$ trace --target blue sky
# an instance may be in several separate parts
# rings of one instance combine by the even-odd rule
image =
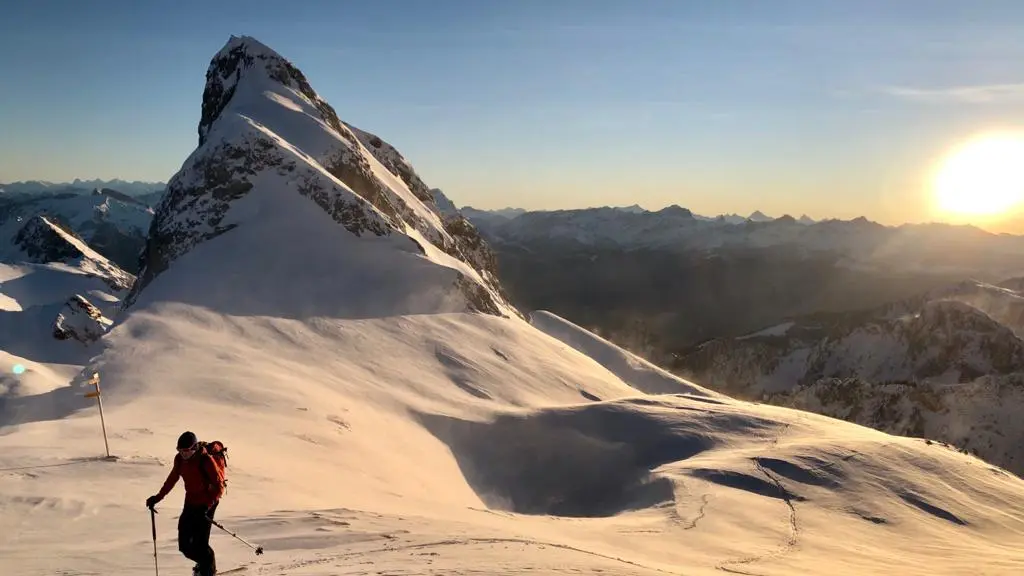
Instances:
[[[461,206],[546,208],[639,204],[652,209],[675,203],[702,213],[807,213],[816,218],[865,216],[886,223],[926,220],[927,172],[948,149],[979,131],[1024,126],[1024,2],[920,0],[801,1],[717,0],[606,1],[602,0],[430,1],[163,2],[35,0],[5,7],[0,24],[0,182],[27,179],[111,178],[168,180],[195,146],[205,71],[211,57],[233,34],[253,35],[294,62],[345,120],[373,131],[400,148],[430,185],[442,188]]]

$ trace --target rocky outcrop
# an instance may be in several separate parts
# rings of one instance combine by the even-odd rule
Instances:
[[[25,225],[32,222],[34,218],[43,217],[60,226],[67,234],[72,235],[89,247],[127,272],[137,271],[138,255],[145,242],[145,235],[149,227],[153,211],[140,201],[120,192],[105,188],[100,190],[65,193],[43,192],[0,198],[0,240],[14,239]],[[8,260],[11,256],[0,244],[0,259]],[[56,261],[44,255],[43,260]]]
[[[856,378],[841,379],[827,378],[783,392],[768,395],[766,399],[769,403],[817,413],[855,423],[896,435],[924,438],[949,445],[963,452],[969,453],[1024,477],[1024,428],[1019,417],[1020,406],[1024,405],[1024,373],[1007,374],[983,376],[970,381],[950,384],[931,381],[883,384]]]
[[[60,263],[76,268],[78,272],[101,279],[115,293],[130,289],[136,278],[91,249],[67,224],[52,216],[37,215],[29,219],[13,238],[13,245],[21,252],[18,260],[38,264]]]
[[[968,382],[987,374],[1008,374],[1024,369],[1024,342],[1009,328],[966,302],[944,298],[898,303],[859,313],[819,314],[800,318],[745,336],[711,340],[677,356],[673,366],[675,370],[705,384],[743,396],[757,398],[766,393],[776,393],[812,384],[820,380],[857,378],[877,383],[910,383],[934,379],[944,382]]]
[[[856,313],[805,316],[740,337],[712,340],[676,358],[675,371],[708,386],[740,396],[838,418],[892,434],[924,438],[955,447],[1024,476],[1024,429],[1017,414],[1024,403],[1024,342],[1013,330],[967,301],[1012,315],[1020,295],[1015,292],[973,282],[956,284],[915,297]]]
[[[90,344],[104,335],[112,323],[100,310],[81,295],[76,294],[68,300],[55,320],[53,327],[53,337],[59,340],[75,340],[84,344]]]
[[[38,263],[63,262],[82,257],[82,252],[74,245],[66,240],[67,236],[77,237],[74,232],[56,218],[43,216],[36,216],[29,219],[13,238],[14,244],[23,251],[28,261]]]

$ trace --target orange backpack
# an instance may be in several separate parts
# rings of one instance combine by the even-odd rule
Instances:
[[[225,494],[227,489],[227,449],[222,442],[216,440],[211,442],[199,441],[199,450],[210,456],[213,461],[218,476],[217,481],[224,486]],[[206,478],[208,485],[213,483],[209,477]],[[200,467],[205,476],[206,472],[205,467]]]

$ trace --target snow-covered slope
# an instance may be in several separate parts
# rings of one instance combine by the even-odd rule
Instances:
[[[172,183],[152,229],[146,284],[71,382],[36,394],[21,392],[0,399],[0,563],[4,574],[153,574],[150,516],[143,504],[166,477],[176,437],[186,429],[229,448],[229,487],[216,518],[243,539],[266,550],[262,556],[215,528],[212,539],[222,571],[246,562],[249,574],[296,576],[391,574],[814,574],[1011,574],[1024,568],[1024,481],[967,454],[804,412],[731,400],[636,363],[626,353],[552,315],[543,315],[544,332],[517,315],[476,313],[461,290],[451,291],[452,269],[472,277],[473,265],[438,250],[417,225],[438,236],[445,231],[393,181],[376,200],[401,198],[408,206],[385,212],[315,162],[299,127],[318,126],[326,140],[336,139],[297,95],[269,82],[245,87],[254,66],[241,71],[234,119],[201,124],[203,143]],[[160,574],[187,573],[192,564],[179,554],[174,540],[181,485],[158,508],[155,543]],[[214,62],[211,77],[224,79],[221,55],[282,60],[248,38],[232,40]],[[247,151],[272,167],[228,163],[241,141],[216,137],[229,124],[250,128]],[[106,461],[96,407],[81,384],[94,372],[101,376],[104,413],[113,459]],[[287,94],[294,111],[272,127],[259,99],[278,106]],[[214,183],[188,180],[194,163],[226,169]],[[312,199],[286,185],[288,175],[325,187]],[[315,198],[339,200],[351,208],[327,212]],[[655,376],[667,394],[644,393]],[[281,157],[295,161],[291,170],[273,165]],[[209,228],[187,225],[200,212]]]
[[[575,324],[547,311],[536,311],[529,316],[531,325],[552,337],[600,363],[603,367],[644,392],[652,394],[673,394],[686,393],[711,398],[718,397],[718,394],[672,374],[588,331]]]
[[[967,455],[933,444],[891,436],[806,413],[691,394],[647,396],[575,350],[552,345],[550,339],[518,319],[460,313],[352,320],[227,315],[193,306],[155,302],[145,311],[136,311],[105,338],[105,351],[82,372],[102,374],[106,422],[116,462],[104,462],[97,411],[83,396],[82,378],[50,392],[6,401],[0,440],[0,556],[7,574],[37,575],[67,572],[149,575],[153,568],[144,499],[155,491],[166,474],[176,435],[186,428],[229,444],[231,488],[217,515],[222,524],[267,552],[262,557],[216,529],[213,538],[223,568],[249,562],[255,574],[298,576],[377,573],[512,574],[522,573],[711,574],[727,569],[760,574],[948,574],[1009,573],[1022,567],[1017,551],[1024,542],[1024,482]],[[182,490],[179,484],[156,516],[161,573],[187,571],[191,565],[177,553],[173,532]]]
[[[82,364],[98,350],[92,344],[110,326],[120,307],[120,302],[135,279],[91,249],[76,235],[44,216],[37,216],[24,223],[5,255],[18,264],[0,264],[0,375],[0,404],[8,397],[26,394],[31,391],[46,392],[74,373],[74,366]]]

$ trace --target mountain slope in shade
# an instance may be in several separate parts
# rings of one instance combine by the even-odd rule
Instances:
[[[109,188],[91,190],[77,190],[70,192],[47,192],[0,196],[0,241],[13,237],[24,224],[36,216],[44,216],[54,221],[59,221],[92,248],[117,264],[120,268],[131,271],[136,269],[139,251],[144,242],[152,217],[152,210],[143,200]],[[8,260],[0,249],[0,259]]]
[[[424,184],[397,151],[373,135],[346,126],[290,62],[250,37],[232,38],[211,62],[204,91],[199,146],[170,181],[154,216],[137,284],[127,299],[130,306],[143,291],[165,288],[162,293],[244,308],[245,293],[251,303],[265,297],[286,299],[296,305],[295,314],[343,313],[349,315],[373,314],[383,305],[399,313],[470,310],[501,315],[518,314],[502,296],[494,274],[493,257],[465,219],[442,220]],[[304,294],[261,294],[267,275],[288,276]],[[160,277],[175,266],[181,268],[161,283]],[[271,261],[273,266],[260,266],[259,261]]]
[[[122,300],[135,278],[91,249],[84,241],[60,223],[46,216],[36,216],[26,221],[3,251],[4,259],[14,264],[0,263],[0,362],[0,372],[8,382],[0,396],[0,404],[5,396],[55,386],[54,375],[68,375],[71,366],[83,363],[97,352],[93,345],[109,327],[118,313]],[[11,382],[15,365],[25,370],[22,376]]]
[[[1024,372],[981,376],[968,382],[948,383],[929,381],[890,384],[873,382],[858,378],[839,379],[828,378],[800,385],[794,389],[767,395],[766,400],[773,404],[805,410],[848,421],[896,435],[926,438],[947,444],[972,454],[1020,476],[1024,476],[1024,430],[1020,418],[1020,406],[1024,405]]]
[[[1013,373],[1024,367],[1024,342],[1011,326],[1020,326],[1022,296],[1011,290],[977,282],[965,282],[876,308],[857,312],[807,315],[740,337],[713,339],[677,356],[674,368],[716,388],[755,398],[765,392],[779,392],[825,378],[859,378],[875,382],[914,382],[931,379],[949,382],[967,382],[983,375]]]
[[[828,415],[894,434],[928,438],[964,449],[1018,474],[1024,474],[1024,428],[1020,427],[1018,413],[1024,399],[1024,341],[1020,339],[1021,295],[1013,290],[978,282],[965,282],[857,314],[818,315],[796,319],[748,335],[710,341],[676,358],[676,371],[728,393]],[[1016,330],[1001,322],[1000,318],[1014,323]]]
[[[124,271],[91,248],[71,230],[51,217],[36,215],[23,224],[3,253],[4,260],[14,263],[49,264],[75,268],[79,272],[102,280],[114,291],[121,291],[129,289],[135,280],[134,276]]]

